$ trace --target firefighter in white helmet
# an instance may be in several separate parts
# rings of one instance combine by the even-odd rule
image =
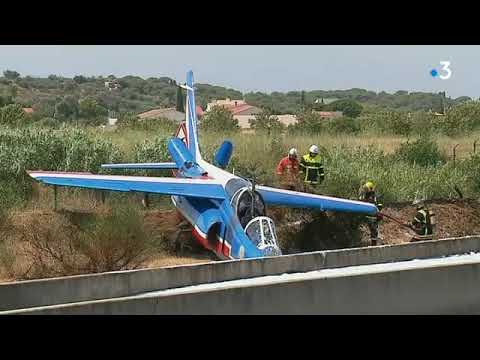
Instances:
[[[304,186],[305,192],[309,186],[316,186],[321,183],[324,179],[324,171],[320,156],[318,146],[313,145],[309,148],[309,152],[303,156],[300,162],[300,170],[303,178]]]
[[[299,166],[298,157],[298,153],[295,148],[291,148],[289,151],[287,156],[281,159],[276,168],[276,173],[279,178],[282,188],[290,190],[296,190],[298,182]]]

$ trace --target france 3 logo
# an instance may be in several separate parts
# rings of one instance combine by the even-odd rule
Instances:
[[[440,65],[442,65],[442,69],[438,70],[435,68],[431,70],[430,71],[430,75],[434,78],[439,78],[443,80],[446,80],[450,78],[452,74],[452,70],[450,68],[451,62],[449,61],[440,61]]]

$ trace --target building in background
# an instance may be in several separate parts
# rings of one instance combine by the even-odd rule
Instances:
[[[247,104],[244,100],[232,100],[228,98],[224,100],[215,100],[207,104],[207,112],[216,106],[221,106],[227,109],[231,112],[233,116],[248,115],[252,115],[257,114],[262,112],[262,109],[258,108],[258,107]]]
[[[253,129],[251,129],[250,124],[250,120],[254,120],[255,119],[255,115],[234,115],[234,118],[237,120],[240,127],[243,132],[253,132]],[[280,123],[282,123],[285,127],[291,125],[296,124],[297,120],[296,115],[289,114],[285,114],[283,115],[275,115],[278,119]]]
[[[167,108],[160,108],[154,109],[138,114],[139,119],[142,120],[155,119],[162,118],[177,122],[181,122],[185,120],[185,113],[177,111],[175,107],[171,107]],[[203,115],[204,112],[200,106],[196,106],[196,110],[197,118],[200,119]]]
[[[207,111],[208,111],[215,106],[235,107],[236,106],[244,105],[247,103],[243,100],[232,100],[229,98],[228,98],[224,100],[214,100],[211,102],[207,104],[206,112]]]
[[[105,88],[109,90],[109,91],[116,90],[120,89],[121,87],[119,83],[116,79],[112,79],[114,80],[105,81],[104,84]]]
[[[321,116],[319,117],[331,119],[341,117],[343,116],[343,112],[339,111],[314,111]]]
[[[326,105],[339,100],[341,99],[337,98],[318,98],[313,102],[316,104],[324,104]]]

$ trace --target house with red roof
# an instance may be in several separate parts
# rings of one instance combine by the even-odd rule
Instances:
[[[231,111],[232,115],[236,116],[239,115],[252,115],[260,113],[262,110],[259,108],[248,104],[243,100],[232,100],[228,98],[224,100],[215,100],[207,104],[207,111],[208,111],[215,106],[221,106]]]

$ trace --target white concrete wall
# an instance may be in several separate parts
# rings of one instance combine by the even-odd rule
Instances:
[[[46,307],[22,311],[13,313],[36,314],[152,314],[178,315],[195,314],[293,314],[470,314],[480,314],[480,254],[382,264],[375,264],[323,270],[297,274],[289,274],[223,282],[189,287],[151,292],[128,297]]]
[[[420,242],[397,245],[326,251],[282,256],[278,257],[229,261],[192,265],[186,265],[163,268],[136,270],[84,275],[50,279],[4,283],[0,284],[0,310],[8,310],[73,302],[90,301],[98,299],[116,298],[134,295],[145,292],[178,288],[266,276],[273,276],[289,273],[303,273],[317,270],[403,261],[414,259],[422,259],[474,252],[480,252],[480,237],[471,237]]]

